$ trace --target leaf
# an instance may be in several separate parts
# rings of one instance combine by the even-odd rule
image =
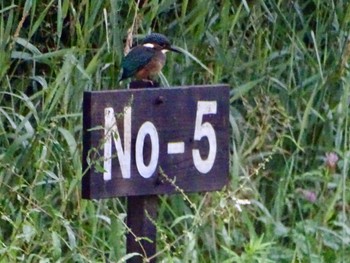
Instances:
[[[56,231],[54,231],[51,233],[52,243],[52,247],[54,258],[60,258],[62,253],[62,251],[60,237]]]
[[[64,223],[64,228],[65,226],[68,237],[70,249],[72,250],[76,247],[77,243],[76,245],[76,239],[75,234],[70,225],[66,220]]]
[[[205,64],[201,62],[200,59],[199,59],[193,55],[188,51],[187,50],[180,47],[174,47],[177,49],[182,53],[187,56],[191,58],[191,59],[197,63],[209,73],[212,75],[214,75],[214,74],[208,67],[204,65]]]
[[[234,87],[230,95],[231,95],[230,102],[232,102],[238,99],[242,96],[246,94],[247,93],[258,84],[262,82],[265,78],[259,78],[261,79],[254,80],[246,83],[236,88]]]
[[[42,54],[39,49],[32,44],[27,40],[23,38],[17,37],[15,40],[16,43],[22,46],[26,49],[30,51],[32,53],[36,55],[40,55]]]
[[[181,216],[175,219],[171,226],[172,229],[175,225],[176,225],[182,221],[187,219],[191,219],[194,220],[195,218],[195,216],[193,215],[183,215],[185,216]]]
[[[65,140],[68,146],[71,157],[73,158],[76,153],[77,149],[77,143],[75,139],[71,133],[67,130],[59,126],[58,131],[61,133]]]
[[[23,237],[26,242],[29,243],[32,239],[35,236],[36,232],[35,228],[31,225],[27,224],[24,224],[21,237]]]
[[[132,258],[136,256],[143,256],[140,254],[135,252],[133,253],[129,253],[121,258],[121,259],[118,260],[117,263],[123,263],[127,261],[127,260]]]

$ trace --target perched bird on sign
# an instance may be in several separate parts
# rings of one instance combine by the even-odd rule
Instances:
[[[138,80],[141,80],[153,83],[152,79],[160,72],[164,65],[166,60],[166,56],[165,53],[169,51],[180,52],[176,47],[172,46],[170,42],[167,37],[161,34],[157,33],[152,33],[144,38],[141,44],[135,47],[123,58],[122,63],[122,68],[123,72],[121,77],[119,81],[132,77],[134,77]]]

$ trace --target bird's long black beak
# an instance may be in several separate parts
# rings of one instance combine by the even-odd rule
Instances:
[[[178,53],[182,53],[177,47],[173,46],[169,46],[167,49],[170,51],[172,51]]]

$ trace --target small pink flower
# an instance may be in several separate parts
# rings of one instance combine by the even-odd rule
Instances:
[[[328,168],[330,172],[334,173],[337,165],[337,161],[338,163],[339,158],[337,154],[333,152],[328,152],[330,153],[326,153],[325,158],[325,164],[327,168]]]
[[[316,193],[312,191],[299,188],[295,190],[297,191],[296,192],[300,193],[303,198],[308,201],[312,203],[315,203],[317,201],[317,197]]]

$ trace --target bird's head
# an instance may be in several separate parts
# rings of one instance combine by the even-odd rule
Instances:
[[[172,46],[170,42],[167,37],[161,34],[157,33],[152,33],[144,38],[142,42],[142,45],[145,47],[152,48],[156,50],[160,51],[165,54],[168,51],[173,51],[179,53],[181,53],[180,52],[176,47]]]

